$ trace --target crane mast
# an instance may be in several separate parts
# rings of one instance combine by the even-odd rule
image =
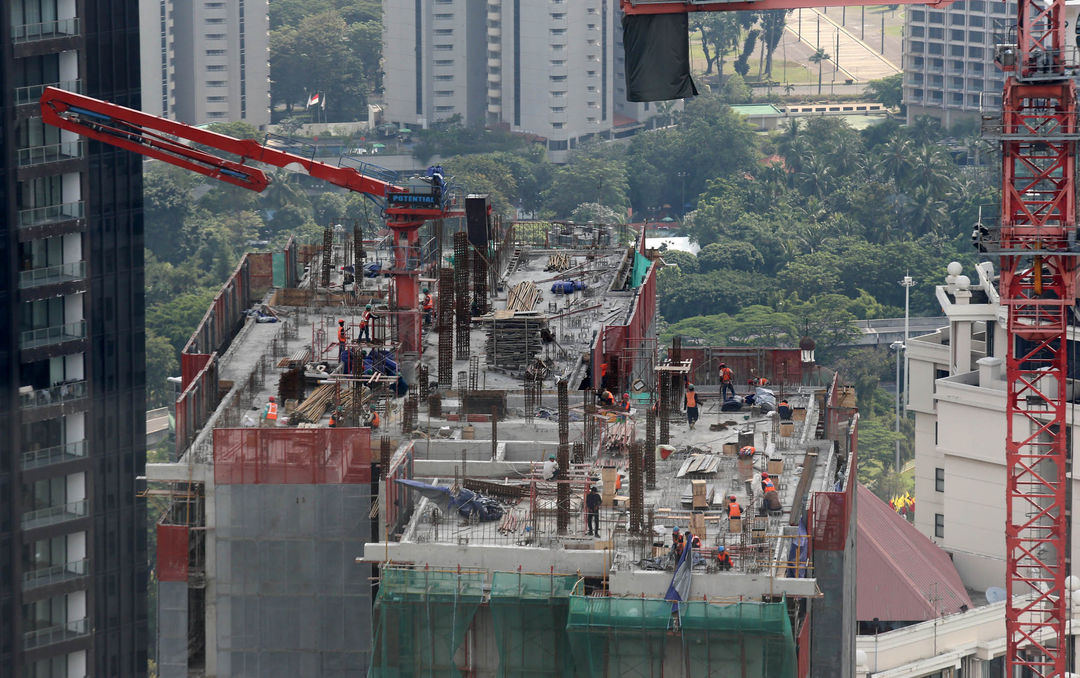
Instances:
[[[1007,74],[1000,119],[987,125],[986,136],[999,139],[1002,145],[1002,182],[1000,232],[995,252],[1000,256],[1000,298],[1007,311],[1006,431],[1006,583],[1009,594],[1006,610],[1006,676],[1064,677],[1069,663],[1066,629],[1069,602],[1065,586],[1070,566],[1070,493],[1071,461],[1068,448],[1067,322],[1076,300],[1076,145],[1078,140],[1075,76],[1078,67],[1067,59],[1065,0],[1017,0],[1016,45],[998,45],[994,59]],[[622,0],[622,11],[632,17],[746,9],[787,9],[806,6],[875,4],[845,0],[773,0],[721,3],[704,0]]]
[[[1064,0],[1054,0],[1044,5],[1032,0],[1018,0],[1017,46],[998,47],[996,60],[1007,73],[998,135],[1002,144],[1002,182],[1000,232],[1000,297],[1007,310],[1008,346],[1006,380],[1006,501],[1007,675],[1064,676],[1067,669],[1067,632],[1068,602],[1065,583],[1069,568],[1069,482],[1067,357],[1068,318],[1076,299],[1076,260],[1075,255],[1077,110],[1073,68],[1066,59]]]

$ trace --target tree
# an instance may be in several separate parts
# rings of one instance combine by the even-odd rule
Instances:
[[[735,47],[738,43],[741,33],[737,16],[730,12],[701,12],[692,14],[691,23],[692,30],[698,31],[704,55],[706,59],[706,75],[712,73],[714,63],[717,67],[717,74],[722,80],[725,53]]]
[[[742,50],[733,67],[736,72],[745,79],[749,69],[748,59],[753,52],[759,35],[761,34],[761,29],[753,28],[747,32],[744,42]]]
[[[629,186],[625,167],[622,161],[593,156],[584,156],[575,159],[568,164],[553,171],[551,187],[544,193],[545,205],[557,216],[568,217],[575,208],[582,203],[595,202],[613,209],[624,211],[629,204],[627,196]]]
[[[259,131],[257,127],[245,121],[234,121],[232,122],[220,122],[210,123],[207,127],[209,131],[239,139],[261,139],[263,135]]]
[[[173,385],[167,381],[167,377],[179,375],[179,366],[177,358],[177,352],[168,341],[151,330],[147,330],[145,342],[146,368],[146,403],[148,408],[167,406],[173,394]]]
[[[897,73],[897,74],[883,78],[871,81],[867,83],[867,91],[886,107],[891,108],[901,107],[902,99],[903,73]]]
[[[824,49],[819,47],[809,58],[810,61],[817,64],[819,73],[817,94],[820,96],[822,91],[822,63],[829,60],[831,57]]]
[[[181,261],[190,253],[192,245],[190,232],[185,229],[185,221],[191,212],[192,203],[190,194],[191,178],[177,168],[171,168],[159,163],[149,166],[144,176],[145,243],[148,248],[163,260],[174,263]]]
[[[782,38],[786,23],[786,19],[791,10],[768,10],[760,13],[760,20],[762,27],[762,38],[765,55],[765,77],[771,80],[773,56]]]

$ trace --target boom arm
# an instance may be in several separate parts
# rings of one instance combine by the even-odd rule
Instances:
[[[364,174],[350,167],[338,167],[265,146],[253,140],[241,140],[89,97],[47,86],[40,100],[41,111],[44,122],[92,139],[163,161],[240,187],[259,192],[266,188],[270,180],[262,170],[244,163],[250,160],[293,171],[301,172],[348,190],[380,197],[407,191],[403,188]],[[237,156],[239,161],[227,159],[188,144],[184,141]]]
[[[953,0],[928,1],[924,0],[811,0],[746,0],[730,2],[710,2],[706,0],[621,0],[621,10],[628,15],[678,14],[683,13],[721,11],[743,11],[783,10],[816,7],[867,6],[897,4],[920,4],[936,6],[950,5]]]

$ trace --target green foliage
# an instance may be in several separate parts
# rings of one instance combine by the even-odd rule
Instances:
[[[239,139],[261,139],[263,135],[259,131],[256,127],[245,121],[224,122],[210,123],[207,127],[209,131],[225,135]]]
[[[880,79],[870,81],[867,85],[868,92],[875,98],[884,105],[890,108],[895,108],[901,106],[902,100],[903,73],[897,73],[897,74]]]
[[[146,322],[148,333],[152,332],[168,342],[178,355],[204,315],[217,292],[217,288],[206,288],[197,291],[181,293],[162,304],[147,309]]]
[[[550,186],[544,193],[546,206],[558,217],[568,217],[581,203],[598,203],[619,211],[624,211],[629,204],[628,195],[629,188],[626,167],[621,159],[610,159],[597,155],[587,155],[554,170]]]
[[[168,341],[151,330],[147,330],[145,342],[146,366],[146,405],[148,409],[165,406],[169,404],[174,391],[173,385],[166,381],[170,376],[179,376],[179,363],[177,357],[177,353]]]
[[[499,129],[487,129],[477,126],[470,127],[462,125],[460,115],[456,115],[452,118],[436,124],[429,129],[415,130],[416,141],[413,147],[413,157],[425,163],[433,156],[447,157],[470,154],[522,151],[535,144],[524,136]]]

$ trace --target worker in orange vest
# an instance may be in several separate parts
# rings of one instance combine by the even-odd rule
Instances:
[[[359,327],[359,331],[358,340],[371,341],[370,326],[374,319],[378,317],[373,314],[371,304],[367,304],[364,311],[362,312]]]
[[[338,323],[339,325],[338,331],[339,353],[339,361],[344,361],[344,357],[347,350],[348,337],[344,319],[339,319]]]
[[[623,393],[622,400],[619,406],[620,411],[629,412],[631,409],[630,397],[628,393]]]
[[[424,323],[425,326],[430,326],[432,322],[434,309],[433,302],[433,298],[427,287],[422,289],[423,296],[422,307],[423,311]]]
[[[729,499],[728,511],[729,513],[729,519],[741,518],[742,509],[740,505],[737,501],[735,495],[731,495]]]
[[[730,556],[723,545],[717,546],[717,557],[719,569],[726,572],[732,568],[732,562]]]
[[[733,371],[724,363],[720,363],[719,375],[721,383],[721,396],[722,400],[726,400],[726,395],[730,390],[730,396],[733,400],[736,397],[735,390],[733,383],[734,379]]]
[[[278,411],[278,407],[274,396],[269,396],[267,404],[264,409],[262,423],[263,427],[273,427],[277,425]]]
[[[692,431],[699,417],[698,408],[700,398],[697,397],[693,384],[687,385],[687,390],[684,396],[684,405],[686,412],[689,427]]]
[[[762,478],[761,483],[763,492],[766,493],[771,492],[775,492],[776,488],[771,478],[770,474],[766,472],[762,472],[761,476]]]
[[[613,394],[609,390],[605,388],[601,392],[598,397],[600,402],[600,406],[609,408],[614,406],[615,402]]]
[[[752,387],[762,387],[767,386],[768,382],[767,378],[763,377],[754,377],[748,380],[748,384]]]

